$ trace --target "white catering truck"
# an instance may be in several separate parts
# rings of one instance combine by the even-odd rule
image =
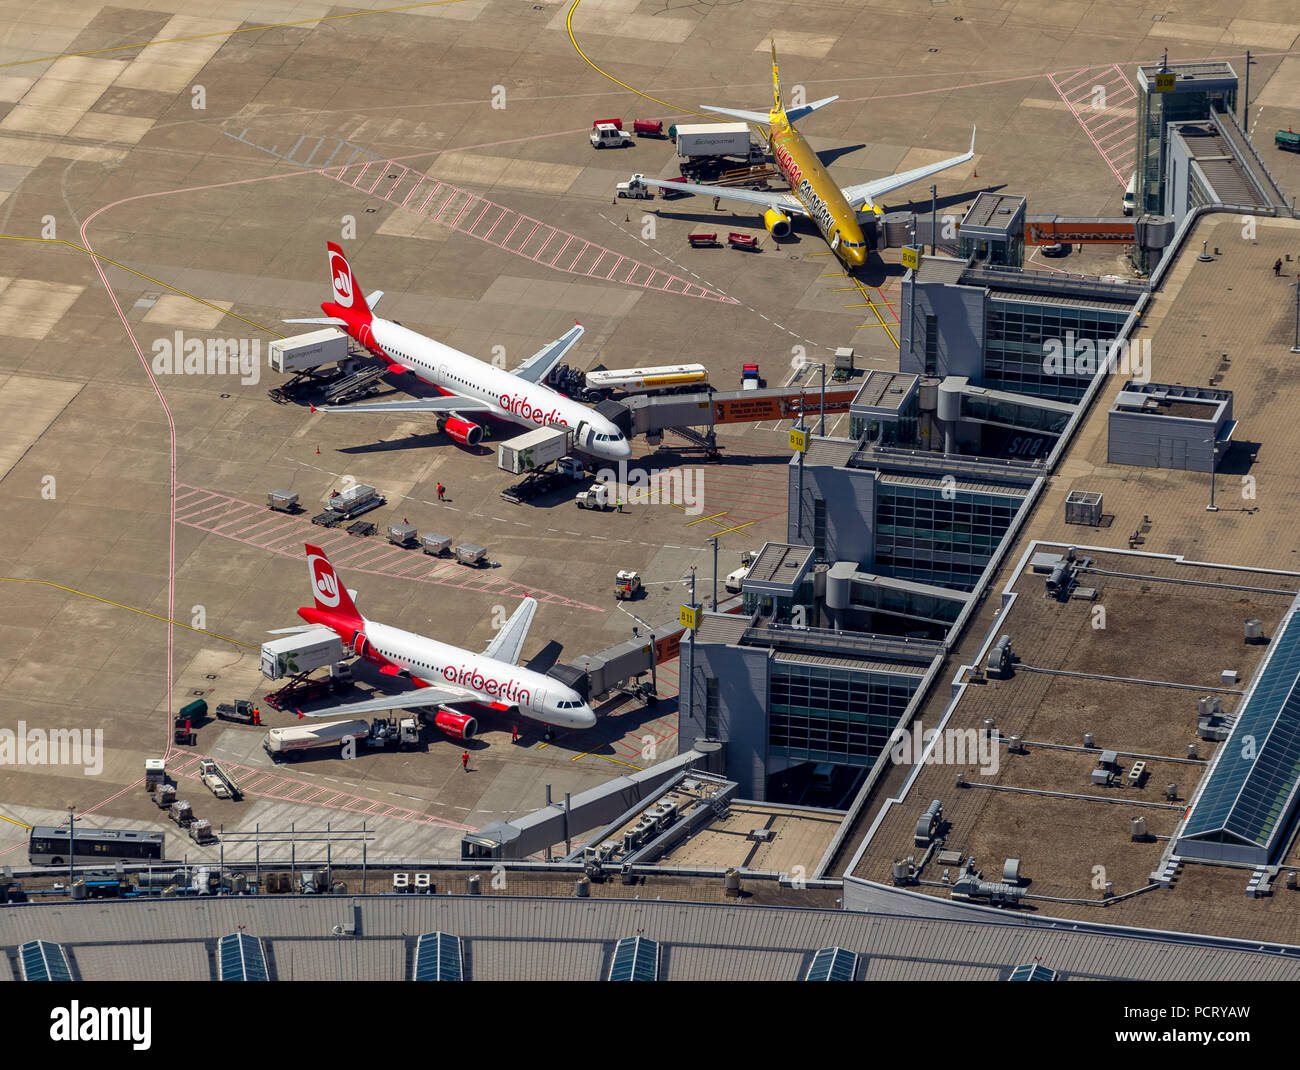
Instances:
[[[277,680],[287,676],[308,672],[343,661],[351,652],[345,650],[341,639],[332,629],[322,625],[263,644],[261,651],[261,672],[267,679]]]
[[[324,329],[272,341],[269,347],[269,364],[272,370],[284,374],[293,374],[317,368],[329,364],[347,360],[347,335],[337,328],[329,327]]]

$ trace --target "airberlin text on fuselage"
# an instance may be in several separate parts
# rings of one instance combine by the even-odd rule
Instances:
[[[500,682],[493,678],[484,676],[478,669],[448,665],[442,669],[442,674],[449,682],[470,687],[477,691],[505,699],[515,704],[526,705],[531,701],[531,693],[526,689],[520,688],[513,679]]]
[[[502,394],[499,399],[501,406],[505,412],[540,425],[558,422],[567,426],[567,422],[555,408],[548,413],[539,407],[535,407],[524,398],[518,395],[512,395]]]

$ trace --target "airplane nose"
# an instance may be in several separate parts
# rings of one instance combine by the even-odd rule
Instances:
[[[572,715],[572,727],[584,729],[594,727],[596,723],[596,716],[590,707],[584,705]]]
[[[864,265],[866,261],[866,254],[865,250],[857,249],[845,249],[844,254],[845,260],[849,267],[859,267]]]

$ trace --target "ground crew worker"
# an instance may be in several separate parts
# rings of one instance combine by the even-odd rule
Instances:
[[[439,501],[445,501],[445,488],[443,484],[439,483],[437,485],[437,496]]]
[[[1280,276],[1283,262],[1281,258],[1278,258],[1273,266],[1275,276]]]
[[[623,508],[623,501],[621,497],[617,497],[616,500],[617,511],[622,514]]]
[[[468,768],[469,756],[467,751],[462,753],[461,761],[463,769],[468,773]]]
[[[259,727],[261,723],[260,718],[260,712],[258,708],[254,706],[252,724]]]
[[[512,743],[518,743],[519,738],[518,725],[512,725]]]

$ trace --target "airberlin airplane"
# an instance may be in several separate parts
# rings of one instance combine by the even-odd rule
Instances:
[[[974,129],[969,152],[876,180],[841,188],[829,175],[816,154],[795,127],[795,121],[839,99],[836,95],[788,110],[783,103],[775,45],[773,41],[772,60],[774,102],[769,112],[752,111],[702,105],[702,109],[768,127],[770,143],[776,163],[791,188],[789,193],[774,193],[740,188],[644,178],[645,186],[702,194],[757,205],[764,209],[764,225],[776,239],[790,235],[792,214],[811,219],[839,259],[850,269],[865,264],[869,246],[858,218],[858,210],[868,208],[879,215],[884,211],[876,205],[875,198],[972,159],[974,155]]]
[[[363,618],[354,603],[355,592],[346,589],[322,549],[309,544],[305,546],[315,606],[298,608],[298,615],[309,624],[330,627],[356,655],[378,666],[381,674],[409,680],[418,689],[314,711],[304,716],[327,717],[430,707],[437,707],[436,726],[454,739],[470,739],[477,730],[476,718],[463,708],[474,705],[498,711],[512,711],[558,727],[582,729],[596,725],[595,714],[577,692],[550,677],[517,665],[538,603],[527,597],[480,654]]]
[[[285,320],[290,323],[328,324],[344,328],[351,337],[386,360],[391,373],[410,373],[439,390],[443,397],[324,408],[324,412],[436,413],[439,428],[461,445],[477,446],[483,438],[483,426],[466,415],[479,414],[534,428],[560,423],[574,429],[574,447],[603,459],[617,461],[631,457],[630,443],[613,422],[546,386],[544,380],[585,331],[579,324],[509,372],[431,339],[396,323],[375,317],[370,309],[384,295],[381,290],[364,297],[340,247],[331,241],[328,245],[334,300],[320,305],[327,317]]]

